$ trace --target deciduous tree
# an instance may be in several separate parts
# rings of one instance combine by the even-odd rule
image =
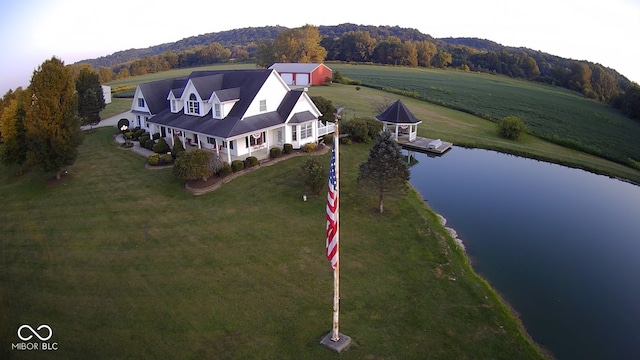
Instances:
[[[79,117],[77,116],[78,98],[75,89],[75,85],[70,71],[59,58],[53,57],[41,65],[34,71],[29,88],[32,95],[26,112],[25,125],[28,151],[27,160],[30,164],[43,167],[45,171],[55,171],[56,179],[60,179],[61,168],[73,164],[78,154],[78,147],[82,141]]]
[[[368,159],[359,166],[358,184],[362,185],[362,187],[376,193],[378,197],[378,209],[381,214],[384,210],[384,199],[386,195],[397,194],[405,191],[410,175],[408,167],[402,156],[400,147],[392,137],[390,131],[385,131],[380,133],[370,151]]]
[[[89,68],[82,68],[77,77],[75,83],[78,96],[78,114],[82,120],[82,125],[87,125],[96,123],[100,121],[100,111],[106,107],[102,88],[100,84],[99,75]]]
[[[28,92],[19,88],[6,100],[0,118],[0,161],[6,165],[16,165],[20,166],[21,171],[26,161],[27,154],[26,133],[24,124],[26,116],[26,108],[28,101]]]

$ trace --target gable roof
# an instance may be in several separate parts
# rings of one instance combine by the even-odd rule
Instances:
[[[279,73],[283,72],[306,73],[311,73],[320,66],[324,64],[320,63],[275,63],[268,68],[275,70]]]
[[[401,124],[418,124],[422,122],[421,120],[417,119],[405,105],[399,100],[398,100],[390,106],[381,114],[375,117],[378,120],[382,122]]]
[[[162,104],[161,110],[152,114],[156,115],[149,119],[149,122],[170,127],[223,138],[229,138],[248,133],[253,133],[264,129],[282,124],[289,118],[297,102],[304,95],[302,91],[289,90],[277,110],[243,118],[249,107],[264,84],[275,70],[225,70],[193,72],[188,78],[180,78],[181,86],[168,86],[163,94],[159,96]],[[182,93],[189,80],[204,100],[214,92],[221,101],[237,100],[233,107],[224,119],[216,119],[206,114],[204,117],[189,115],[182,112],[174,113],[170,111],[166,100],[170,90],[175,95]],[[292,120],[297,123],[318,119],[311,111],[303,111],[293,115]],[[156,89],[156,93],[160,94],[162,90]],[[211,80],[212,84],[207,84],[206,80]]]
[[[167,96],[171,90],[179,88],[185,81],[187,77],[183,77],[179,78],[175,78],[162,80],[140,84],[139,88],[142,93],[148,108],[149,108],[151,114],[155,114],[167,108]]]

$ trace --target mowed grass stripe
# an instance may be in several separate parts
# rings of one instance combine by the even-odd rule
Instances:
[[[247,174],[206,195],[195,197],[185,192],[170,170],[146,170],[141,156],[116,148],[110,128],[87,135],[76,164],[68,168],[71,177],[52,187],[41,181],[51,175],[33,172],[16,179],[10,173],[15,169],[0,168],[0,190],[6,197],[0,219],[0,289],[4,297],[0,313],[7,318],[4,344],[15,340],[15,329],[22,324],[50,324],[60,350],[45,354],[48,359],[65,358],[177,358],[192,359],[335,358],[335,354],[317,343],[331,328],[332,273],[324,255],[325,196],[308,194],[297,174],[306,158],[293,158]],[[354,345],[341,358],[421,359],[542,358],[511,313],[486,283],[474,275],[465,257],[414,192],[388,201],[384,215],[375,212],[375,199],[360,192],[355,185],[358,164],[367,157],[369,145],[354,145],[341,148],[341,220],[342,260],[341,331],[353,337]],[[8,351],[14,359],[31,358],[33,353]],[[328,165],[328,154],[320,158]]]

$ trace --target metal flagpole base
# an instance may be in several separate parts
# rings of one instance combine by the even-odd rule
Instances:
[[[339,332],[339,341],[332,341],[333,332],[329,332],[326,336],[325,335],[319,343],[330,349],[339,353],[346,349],[350,346],[351,342],[351,338]]]

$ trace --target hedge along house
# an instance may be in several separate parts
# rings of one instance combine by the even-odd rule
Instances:
[[[423,122],[416,118],[406,106],[399,100],[397,100],[382,113],[374,118],[383,123],[383,131],[389,130],[394,136],[396,142],[408,141],[409,142],[414,141],[417,137],[417,131],[418,125]]]
[[[271,69],[276,70],[283,79],[287,85],[294,87],[307,87],[315,85],[321,85],[332,79],[332,69],[321,63],[275,63],[268,68]]]
[[[267,158],[271,147],[282,147],[287,142],[297,149],[309,143],[317,143],[319,138],[334,131],[333,123],[325,125],[317,119],[322,115],[304,91],[292,90],[274,70],[220,70],[192,72],[188,77],[170,79],[141,84],[136,89],[131,110],[134,117],[134,125],[147,130],[150,134],[158,133],[173,146],[176,141],[181,141],[186,148],[190,146],[212,151],[224,161],[243,160],[250,155],[260,159]]]

